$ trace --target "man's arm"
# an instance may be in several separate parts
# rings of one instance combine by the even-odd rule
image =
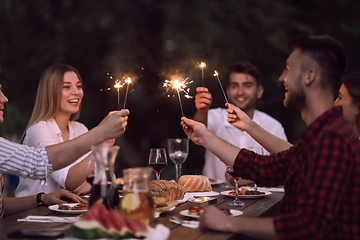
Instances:
[[[217,231],[221,231],[237,233],[249,236],[258,239],[278,239],[277,237],[272,218],[260,218],[238,217],[234,218],[227,215],[217,208],[213,206],[208,206],[210,207],[206,207],[200,217],[200,229],[209,229]]]
[[[228,103],[225,105],[229,108],[227,109],[228,115],[228,122],[233,126],[243,131],[245,131],[255,140],[266,149],[269,153],[277,153],[289,149],[293,145],[288,142],[272,134],[264,129],[251,119],[241,110],[232,104]]]
[[[197,110],[193,118],[194,120],[202,123],[206,125],[207,127],[208,113],[208,112],[212,102],[212,97],[210,93],[207,88],[203,87],[197,87],[196,90],[197,94],[195,96],[195,106]]]
[[[99,125],[92,129],[88,132],[72,140],[66,141],[62,143],[46,147],[49,163],[52,164],[54,170],[60,169],[70,164],[90,150],[91,146],[95,146],[109,139],[113,139],[118,137],[124,133],[126,128],[129,111],[125,109],[124,110],[112,112],[107,117],[103,119]]]
[[[196,121],[183,117],[181,124],[184,131],[187,135],[195,144],[200,145],[204,147],[213,153],[222,161],[227,165],[233,166],[235,158],[240,150],[241,149],[229,143],[208,131],[205,125]]]

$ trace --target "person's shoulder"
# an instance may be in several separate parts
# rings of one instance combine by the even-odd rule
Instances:
[[[50,122],[48,121],[40,121],[30,126],[27,130],[28,131],[32,131],[41,129],[48,128],[51,126],[51,120]]]

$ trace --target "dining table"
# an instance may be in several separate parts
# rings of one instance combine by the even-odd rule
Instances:
[[[182,220],[195,220],[192,218],[179,213],[188,209],[188,204],[186,202],[178,204],[172,211],[162,212],[159,217],[155,218],[150,225],[154,227],[158,224],[162,224],[171,230],[168,240],[207,240],[240,239],[254,239],[249,237],[227,232],[220,232],[209,230],[202,230],[198,228],[190,228],[170,221],[171,218],[176,217]],[[32,209],[5,217],[0,220],[0,240],[11,239],[15,240],[18,239],[35,239],[33,238],[9,238],[8,235],[16,231],[19,231],[27,229],[36,230],[59,230],[64,232],[64,236],[59,239],[69,237],[69,233],[65,230],[70,227],[73,223],[45,222],[30,222],[18,221],[18,219],[22,219],[30,215],[39,216],[47,216],[70,217],[77,216],[51,210],[48,206],[41,206]],[[274,216],[279,213],[282,205],[282,201],[284,193],[281,191],[274,191],[265,196],[257,198],[241,198],[240,200],[246,204],[241,207],[230,207],[235,210],[242,211],[242,215],[234,217],[269,217]],[[216,200],[215,206],[222,209],[230,209],[229,205],[227,204],[235,198],[220,194],[218,196],[214,196]],[[213,185],[212,190],[214,192],[222,192],[227,190],[231,190],[227,184],[222,183],[222,184]]]

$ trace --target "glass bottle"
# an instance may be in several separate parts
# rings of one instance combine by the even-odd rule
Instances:
[[[126,216],[130,216],[135,219],[145,224],[149,224],[152,220],[154,215],[154,206],[152,197],[150,191],[149,178],[152,172],[152,168],[148,167],[140,167],[138,168],[131,168],[123,170],[124,183],[123,188],[123,193],[124,195],[121,201],[120,213]]]
[[[108,209],[113,208],[118,205],[119,197],[117,192],[111,191],[112,189],[110,186],[112,182],[108,178],[108,174],[112,178],[116,178],[113,170],[114,168],[115,159],[119,150],[120,146],[112,146],[106,143],[104,143],[92,148],[92,153],[94,154],[95,162],[95,169],[94,180],[90,192],[89,207],[98,200],[102,201],[103,203]]]

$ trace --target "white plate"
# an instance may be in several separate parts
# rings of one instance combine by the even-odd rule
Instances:
[[[85,212],[88,210],[60,210],[58,205],[56,204],[57,205],[52,205],[48,207],[51,210],[63,213],[70,214],[80,214]],[[63,204],[63,205],[67,205],[68,206],[73,207],[79,204],[80,203],[71,203],[67,204]]]
[[[173,211],[175,208],[175,206],[172,207],[163,211],[156,211],[156,207],[154,213],[154,218],[158,218],[159,217],[161,213]]]
[[[211,184],[212,185],[216,185],[224,183],[226,181],[215,179],[209,179],[209,180]]]
[[[180,214],[184,216],[195,218],[199,218],[201,216],[197,215],[190,215],[188,212],[188,210],[182,210],[184,211],[180,211]],[[236,210],[230,209],[230,213],[232,217],[239,216],[243,214],[243,212],[239,210]]]
[[[198,196],[205,197],[218,196],[219,194],[219,192],[212,191],[210,192],[188,192],[185,194],[192,194],[194,197]]]
[[[265,193],[266,194],[252,195],[238,195],[238,198],[248,199],[255,198],[261,198],[272,194],[272,192],[266,191],[260,191]],[[219,193],[222,195],[223,195],[231,197],[235,197],[235,195],[229,195],[228,193],[232,191],[223,191]]]

